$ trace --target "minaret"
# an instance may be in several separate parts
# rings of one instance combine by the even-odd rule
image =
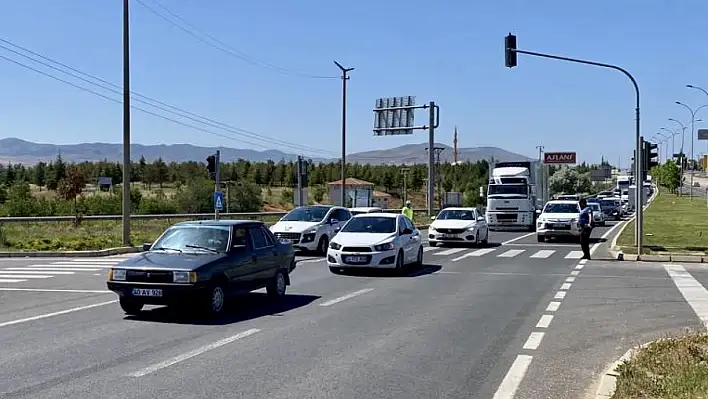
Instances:
[[[453,156],[453,164],[457,164],[458,160],[458,134],[456,125],[454,129],[453,144],[454,149]]]

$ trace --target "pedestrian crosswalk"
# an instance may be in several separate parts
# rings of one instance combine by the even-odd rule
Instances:
[[[127,254],[98,258],[71,258],[46,260],[38,257],[35,262],[27,265],[17,266],[18,265],[4,267],[0,264],[0,284],[6,283],[8,284],[25,282],[43,280],[55,277],[68,277],[81,274],[99,276],[105,276],[108,269],[125,260],[136,256],[136,254]]]
[[[475,249],[473,248],[451,248],[429,247],[424,247],[424,252],[434,256],[445,256],[458,255],[450,260],[455,262],[474,257],[491,256],[502,258],[514,258],[522,256],[534,259],[545,259],[560,256],[565,259],[579,259],[583,256],[582,251],[578,250],[535,249],[509,249],[508,247],[500,246],[499,247]]]

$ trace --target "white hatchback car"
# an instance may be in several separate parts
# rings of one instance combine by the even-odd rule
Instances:
[[[326,259],[331,272],[336,273],[349,268],[376,268],[395,269],[399,272],[403,271],[407,265],[423,266],[423,251],[420,233],[410,220],[401,214],[370,213],[357,215],[350,219],[332,240],[328,249]]]
[[[481,216],[476,208],[455,208],[452,207],[441,210],[429,227],[428,235],[429,241],[429,246],[433,247],[439,244],[450,243],[458,243],[487,244],[489,239],[489,229],[485,218]]]

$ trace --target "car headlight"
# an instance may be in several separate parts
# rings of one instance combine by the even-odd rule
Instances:
[[[306,235],[309,234],[315,234],[317,233],[317,229],[307,229],[309,230],[305,230],[302,234]]]
[[[126,270],[124,269],[111,269],[109,275],[109,280],[118,281],[125,281],[126,279]]]
[[[192,283],[197,281],[197,273],[193,272],[179,271],[173,271],[173,282],[176,283]]]
[[[376,251],[387,251],[395,249],[395,246],[393,242],[387,242],[389,243],[385,243],[377,245],[374,247]]]
[[[341,245],[335,242],[330,242],[330,244],[329,246],[331,249],[338,250],[342,247]]]

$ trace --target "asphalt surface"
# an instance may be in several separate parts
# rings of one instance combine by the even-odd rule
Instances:
[[[17,398],[97,397],[174,398],[514,398],[575,397],[591,387],[598,373],[636,341],[678,327],[695,326],[697,318],[662,267],[592,260],[578,270],[580,253],[578,243],[537,243],[534,234],[518,232],[491,232],[491,244],[485,248],[449,247],[425,249],[425,268],[400,277],[382,273],[331,274],[322,258],[301,255],[285,300],[279,303],[268,301],[262,293],[254,293],[235,302],[229,315],[213,322],[155,306],[139,317],[126,317],[115,302],[116,296],[105,288],[106,269],[122,257],[83,259],[0,259],[0,397]],[[603,236],[611,240],[612,226],[595,229],[596,255],[601,254]],[[708,285],[708,269],[699,274]]]

